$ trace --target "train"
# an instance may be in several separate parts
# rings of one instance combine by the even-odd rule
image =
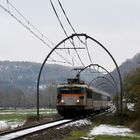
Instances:
[[[109,109],[111,106],[112,102],[112,98],[110,94],[103,91],[97,89],[93,87],[89,87],[88,85],[83,82],[85,81],[79,81],[79,79],[68,79],[67,78],[68,82],[63,84],[59,84],[57,87],[57,110],[60,115],[64,117],[74,117],[88,114],[96,112],[100,112],[100,111]]]

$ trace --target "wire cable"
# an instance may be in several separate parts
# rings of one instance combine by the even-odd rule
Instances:
[[[56,16],[61,26],[61,27],[63,30],[66,36],[68,37],[68,35],[61,21],[59,17],[53,4],[52,0],[50,0],[51,5]]]
[[[42,42],[48,47],[51,49],[53,48],[45,42],[47,41],[45,41],[41,38],[35,33],[27,26],[15,16],[7,9],[0,4],[0,8],[1,8],[6,12],[17,21],[30,32],[37,38]],[[61,55],[56,51],[54,52],[58,55],[67,62],[67,63],[72,65],[72,63],[67,60]]]
[[[76,31],[72,25],[63,7],[61,2],[59,1],[61,0],[58,0],[58,2],[65,17],[71,28],[76,35]],[[77,36],[80,41],[80,42],[84,44],[84,42],[79,38],[81,37]]]
[[[76,31],[72,25],[63,7],[61,2],[59,1],[61,0],[58,0],[59,5],[60,5],[62,12],[63,10],[63,14],[64,14],[66,19],[74,33],[76,34]],[[78,37],[78,38],[82,44],[83,43],[86,47],[87,51],[91,64],[93,64],[89,51],[87,45],[87,41],[86,39],[85,43],[81,40],[79,36]]]
[[[7,0],[8,1],[7,4],[8,4],[21,16],[28,24],[29,25],[43,37],[47,39],[47,41],[49,41],[54,47],[54,43],[48,39],[45,35],[38,30],[27,18],[22,14],[21,13],[12,3]]]
[[[63,7],[60,1],[58,0],[58,2],[66,18],[66,19],[68,22],[74,33],[76,34],[76,32],[71,23]]]
[[[91,64],[93,64],[90,53],[89,52],[87,45],[87,39],[85,39],[85,44],[88,55],[90,60]]]
[[[53,3],[52,0],[50,0],[51,5],[56,16],[61,26],[61,29],[62,27],[64,34],[65,32],[66,37],[68,37],[68,35],[59,17]],[[69,39],[70,43],[73,45],[77,55],[82,65],[84,66],[84,64],[81,59],[75,47],[75,46],[74,42]]]

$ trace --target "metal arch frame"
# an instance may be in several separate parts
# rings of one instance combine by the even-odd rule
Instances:
[[[80,73],[89,67],[94,66],[99,66],[97,67],[101,68],[106,71],[106,72],[112,79],[114,83],[114,85],[116,88],[117,93],[117,97],[119,100],[119,94],[117,84],[114,78],[109,71],[102,66],[98,64],[91,64],[87,66],[84,68],[80,70],[82,71],[78,71],[80,72],[76,75],[80,75]],[[119,103],[119,101],[117,100],[116,105],[118,109]],[[94,79],[93,78],[93,80],[94,80]]]
[[[114,58],[111,54],[100,42],[93,38],[85,34],[72,34],[72,35],[66,38],[57,44],[50,52],[45,59],[42,64],[38,75],[37,84],[37,119],[39,122],[39,86],[41,74],[44,66],[46,62],[55,49],[57,49],[57,47],[67,40],[71,38],[73,39],[73,37],[78,36],[84,36],[87,40],[88,38],[95,42],[107,52],[113,61],[115,65],[119,76],[120,84],[120,91],[121,95],[120,100],[120,113],[122,117],[122,94],[123,96],[122,91],[122,80],[118,65],[117,64]]]
[[[97,66],[101,68],[107,72],[108,75],[109,73],[109,75],[112,79],[116,88],[117,92],[118,93],[119,93],[118,90],[117,84],[114,78],[107,69],[106,69],[102,66],[98,64],[91,64],[87,66],[80,71],[77,75],[81,73],[83,71],[89,67],[93,66]]]
[[[108,83],[104,82],[103,82],[99,84],[95,87],[98,87],[102,85],[106,85],[110,87],[111,88],[112,88]]]
[[[103,90],[108,90],[110,87],[111,89],[113,88],[109,86],[109,87],[101,87],[101,90],[105,91]]]
[[[103,76],[99,76],[97,77],[91,81],[88,85],[90,86],[93,82],[99,79],[104,79],[108,81],[112,86],[115,90],[116,89],[117,92],[116,86],[115,88],[115,86],[112,82],[112,81],[107,78]]]

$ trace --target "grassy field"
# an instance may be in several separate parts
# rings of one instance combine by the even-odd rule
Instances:
[[[0,109],[0,131],[2,131],[16,128],[17,127],[24,126],[22,125],[27,126],[31,124],[36,123],[37,123],[37,110],[35,109],[23,109],[19,108],[17,109],[13,109],[9,108],[11,109]],[[40,121],[49,121],[56,118],[58,115],[57,116],[57,112],[56,110],[48,109],[40,109]]]
[[[29,116],[34,115],[38,114],[35,112],[37,112],[36,109],[15,109],[17,110],[13,109],[1,109],[0,112],[0,120],[26,120]],[[40,109],[40,113],[41,115],[50,116],[55,113],[56,113],[56,110],[48,109]]]

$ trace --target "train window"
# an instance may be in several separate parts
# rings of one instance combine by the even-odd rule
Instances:
[[[108,96],[107,99],[107,101],[111,101],[111,97]]]
[[[58,91],[58,93],[64,94],[62,93],[66,94],[65,93],[69,94],[67,93],[75,94],[80,93],[84,93],[84,88],[80,87],[62,87],[57,89]]]
[[[72,87],[71,90],[72,93],[81,93],[81,89],[78,87]]]
[[[86,87],[87,98],[92,98],[92,90],[91,90],[87,88]]]
[[[93,92],[93,99],[96,99],[96,94],[97,93]]]
[[[102,95],[102,99],[103,101],[107,101],[107,96]]]
[[[93,100],[95,100],[100,101],[101,99],[101,95],[95,92],[93,94]]]
[[[68,87],[61,87],[60,89],[60,93],[70,93],[70,88]]]
[[[84,89],[80,87],[72,87],[71,89],[71,93],[81,93],[82,92],[83,94]]]

